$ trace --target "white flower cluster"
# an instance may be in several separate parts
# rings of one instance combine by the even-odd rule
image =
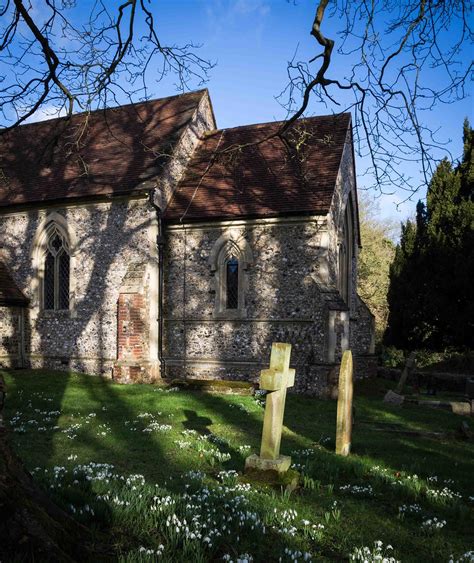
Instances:
[[[223,463],[230,460],[231,458],[231,454],[222,452],[216,450],[212,450],[212,454],[215,459],[216,459],[221,463]]]
[[[474,563],[474,550],[463,553],[459,558],[455,559],[453,555],[452,554],[449,560],[448,563]]]
[[[223,470],[225,471],[220,471],[218,474],[218,478],[221,482],[226,483],[234,483],[238,477],[238,472],[234,470]]]
[[[298,514],[296,510],[292,509],[287,509],[285,510],[279,514],[279,519],[280,519],[285,522],[292,522],[297,518]],[[277,509],[274,509],[274,512],[277,513]]]
[[[205,478],[205,473],[199,470],[191,470],[183,474],[183,478],[186,480],[190,480],[201,481]]]
[[[347,492],[353,495],[360,496],[373,496],[374,494],[373,489],[371,485],[354,485],[349,484],[347,485],[343,485],[338,489],[343,492]]]
[[[463,498],[458,492],[452,490],[447,487],[442,488],[444,489],[426,489],[426,496],[432,500],[434,500],[443,503],[451,502]]]
[[[173,506],[177,503],[176,502],[171,496],[168,495],[163,497],[159,497],[157,496],[153,497],[153,503],[151,507],[150,506],[151,511],[157,512],[161,512],[166,508]]]
[[[320,542],[323,538],[325,527],[322,523],[315,524],[311,524],[309,520],[304,519],[301,521],[304,527],[303,530],[304,535],[308,536],[314,540]]]
[[[307,552],[303,552],[298,550],[292,550],[289,548],[285,548],[283,557],[279,557],[279,563],[289,559],[291,561],[299,561],[300,559],[303,561],[312,561],[311,554]]]
[[[85,507],[79,508],[75,507],[74,505],[70,504],[69,507],[70,511],[74,514],[80,515],[89,514],[92,516],[96,515],[95,514],[94,510],[87,504],[83,506]]]
[[[276,526],[271,527],[278,533],[286,535],[295,536],[298,530],[294,523],[298,515],[297,511],[293,509],[287,509],[279,513],[275,507],[274,509],[275,520],[283,523]]]
[[[132,490],[135,490],[137,485],[141,485],[142,487],[145,483],[145,479],[143,475],[141,474],[132,474],[128,477],[127,477],[125,482],[128,486],[132,485]]]
[[[372,549],[366,546],[360,547],[356,547],[352,553],[348,556],[350,561],[359,561],[365,563],[379,562],[382,563],[400,563],[397,559],[384,552],[384,550],[392,552],[394,548],[390,545],[388,545],[384,548],[382,540],[376,540]]]
[[[254,560],[252,555],[248,554],[249,553],[245,553],[238,556],[235,563],[250,563]],[[221,558],[225,561],[229,563],[234,563],[231,556],[232,555],[226,554]]]
[[[148,426],[143,429],[142,432],[155,432],[153,431],[162,432],[167,432],[171,430],[172,426],[168,424],[158,423],[160,422],[155,421],[148,423]]]
[[[154,388],[154,392],[172,393],[181,391],[180,390],[180,388],[176,386],[168,388],[162,387],[158,387]]]
[[[294,457],[301,458],[314,456],[316,450],[309,448],[305,449],[294,450],[291,452],[291,456]]]
[[[77,435],[78,430],[83,426],[79,423],[75,423],[63,429],[62,432],[66,434],[69,439],[74,439],[78,436]]]
[[[174,442],[179,448],[180,449],[187,449],[191,446],[191,442],[189,441],[179,440],[175,440]]]
[[[80,465],[74,467],[72,472],[74,476],[78,476],[82,475],[86,480],[91,481],[104,481],[109,484],[110,480],[120,478],[120,476],[116,476],[113,472],[114,466],[110,464],[90,462],[91,463]],[[122,478],[125,480],[125,477]]]
[[[439,530],[443,528],[446,524],[446,520],[439,520],[439,519],[435,517],[422,521],[421,528],[422,530],[428,532],[434,532]]]
[[[267,391],[262,389],[258,390],[256,390],[254,394],[254,399],[257,405],[261,407],[265,407]]]
[[[100,437],[106,436],[111,433],[111,429],[108,425],[104,423],[105,424],[100,424],[97,429],[96,435]]]
[[[421,514],[422,510],[421,506],[420,505],[415,503],[416,504],[404,505],[399,506],[399,517],[402,518],[406,515],[408,515]]]
[[[164,545],[160,544],[157,549],[153,550],[155,549],[146,548],[142,546],[138,549],[139,554],[142,555],[150,556],[154,555],[161,556],[163,553],[164,549]]]

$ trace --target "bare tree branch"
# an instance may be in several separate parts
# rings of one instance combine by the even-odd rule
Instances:
[[[213,63],[197,55],[198,46],[191,44],[164,46],[159,40],[153,13],[146,0],[126,0],[114,5],[103,0],[97,0],[89,13],[84,13],[74,0],[49,0],[36,4],[34,12],[31,0],[8,0],[0,8],[0,110],[5,126],[0,132],[3,133],[23,122],[45,107],[62,108],[68,117],[79,108],[85,111],[107,106],[109,99],[125,91],[129,99],[147,99],[150,82],[157,77],[154,69],[158,68],[158,80],[170,73],[176,74],[178,89],[186,90],[191,80],[199,85],[206,82]]]
[[[308,109],[311,98],[336,112],[353,110],[355,115],[355,133],[356,147],[360,155],[369,157],[371,164],[369,171],[373,176],[375,185],[380,190],[403,188],[411,195],[419,188],[399,167],[404,163],[419,163],[425,185],[431,176],[438,149],[448,149],[437,137],[437,131],[428,127],[422,116],[443,103],[452,103],[466,97],[466,84],[472,74],[473,63],[462,59],[462,50],[473,35],[467,17],[469,2],[461,0],[365,0],[353,3],[343,0],[332,4],[332,13],[328,12],[329,0],[319,0],[310,33],[322,50],[306,62],[293,60],[288,63],[289,82],[279,97],[289,116],[279,134],[284,134]],[[339,56],[360,56],[360,62],[351,65],[347,76],[327,76],[330,72],[334,73],[333,51],[337,44]],[[324,20],[343,21],[340,44],[325,35],[322,30]],[[313,71],[310,65],[320,60],[320,66]]]

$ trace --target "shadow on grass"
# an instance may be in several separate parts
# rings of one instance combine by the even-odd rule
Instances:
[[[223,465],[242,471],[245,456],[259,450],[263,411],[247,398],[186,391],[170,393],[148,385],[121,386],[98,378],[69,374],[47,375],[40,373],[24,376],[15,373],[8,376],[12,386],[12,396],[8,406],[10,417],[25,400],[25,392],[34,397],[37,392],[51,399],[49,410],[62,410],[61,419],[62,428],[81,421],[82,426],[75,439],[71,440],[63,433],[52,432],[31,441],[31,431],[26,435],[14,435],[20,454],[27,458],[29,466],[59,464],[70,452],[80,454],[80,459],[114,464],[119,473],[142,473],[148,481],[163,485],[171,492],[183,493],[182,473],[205,463],[200,461],[177,448],[175,437],[181,428],[196,430],[200,435],[221,438],[232,436],[232,445],[216,444],[220,451],[231,453],[233,459]],[[347,518],[356,518],[359,511],[380,519],[395,518],[399,504],[419,499],[412,485],[402,482],[395,487],[370,470],[376,463],[386,468],[391,477],[404,470],[427,476],[436,468],[440,477],[449,476],[457,480],[463,471],[468,482],[472,464],[465,452],[471,445],[414,438],[398,437],[356,426],[354,430],[354,454],[346,458],[339,457],[320,443],[321,436],[334,437],[335,403],[290,395],[287,402],[282,452],[292,454],[293,450],[315,446],[314,453],[307,475],[320,483],[321,489],[303,489],[293,495],[291,505],[309,505],[322,519],[325,510],[330,510],[331,499],[342,499],[351,506]],[[348,483],[371,485],[377,496],[365,498],[352,497],[338,489]],[[148,419],[138,415],[152,413],[160,422],[172,424],[174,432],[144,432]],[[423,496],[423,506],[439,517],[443,514],[449,522],[455,508],[440,505]],[[248,508],[263,515],[265,510],[264,502],[251,501]],[[239,444],[251,444],[252,450],[244,455],[232,448]],[[375,421],[378,417],[379,406],[375,406],[370,415]],[[288,547],[298,549],[297,540],[288,539]],[[90,414],[94,414],[94,425],[84,423]],[[208,474],[215,474],[216,467],[205,467]],[[399,523],[408,534],[410,523]],[[412,413],[402,410],[398,415],[403,418],[405,412],[411,417]],[[353,530],[351,540],[360,541]],[[102,424],[106,435],[98,435]],[[335,553],[328,551],[325,555],[334,557]],[[20,397],[15,391],[24,389]]]

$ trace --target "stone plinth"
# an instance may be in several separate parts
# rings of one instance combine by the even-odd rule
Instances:
[[[275,459],[266,459],[261,457],[256,454],[254,454],[246,458],[245,465],[245,471],[253,470],[264,471],[273,471],[279,473],[283,473],[287,472],[291,465],[291,457],[282,455]]]

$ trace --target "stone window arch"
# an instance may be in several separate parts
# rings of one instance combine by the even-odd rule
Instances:
[[[352,266],[354,254],[354,232],[353,207],[351,194],[349,194],[342,221],[339,234],[338,263],[338,289],[341,296],[347,305],[351,307],[352,283]]]
[[[249,244],[241,234],[229,232],[223,235],[216,241],[209,260],[215,283],[215,305],[214,316],[220,318],[243,318],[247,315],[245,303],[248,284],[248,268],[253,262],[253,256]]]
[[[56,212],[51,212],[40,223],[33,244],[34,289],[37,297],[37,304],[40,310],[49,311],[66,311],[73,309],[73,278],[71,274],[74,259],[75,243],[75,238],[65,218]]]

